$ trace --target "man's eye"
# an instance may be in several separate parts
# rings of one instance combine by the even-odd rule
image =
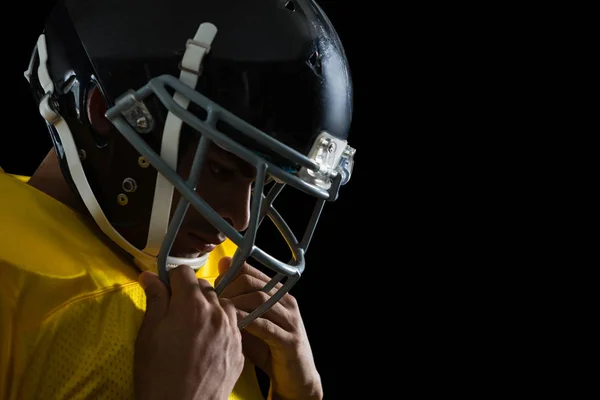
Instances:
[[[226,168],[213,162],[208,161],[208,166],[212,174],[217,177],[223,178],[232,176],[235,172],[230,169]]]

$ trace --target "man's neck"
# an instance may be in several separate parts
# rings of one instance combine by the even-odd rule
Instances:
[[[132,258],[121,248],[111,240],[109,240],[95,223],[91,215],[78,195],[74,193],[62,174],[58,158],[53,148],[44,159],[29,180],[28,184],[67,206],[78,213],[88,218],[91,223],[90,226],[98,232],[99,237],[103,238],[108,246],[114,249],[115,253],[119,253],[124,255],[129,262]],[[137,270],[138,266],[132,263]]]
[[[69,207],[81,214],[88,215],[88,213],[81,201],[72,191],[62,174],[58,158],[53,148],[46,156],[29,180],[28,184]]]

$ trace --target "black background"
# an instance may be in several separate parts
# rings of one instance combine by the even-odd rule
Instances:
[[[314,353],[316,363],[322,377],[326,398],[342,398],[342,391],[347,392],[349,387],[354,394],[362,382],[349,382],[347,373],[370,346],[359,333],[359,325],[369,328],[369,308],[373,306],[374,293],[367,289],[377,277],[369,269],[366,257],[374,251],[367,249],[376,242],[365,224],[368,215],[361,201],[373,192],[373,182],[367,178],[368,159],[374,159],[367,147],[368,132],[361,129],[366,119],[364,92],[367,86],[367,70],[370,56],[360,44],[367,38],[361,35],[361,28],[355,24],[357,17],[350,2],[323,0],[319,2],[334,24],[345,46],[355,86],[355,102],[350,144],[357,149],[355,170],[351,181],[341,192],[338,201],[326,205],[307,255],[307,266],[301,281],[291,290],[298,300]],[[23,73],[26,69],[34,45],[53,2],[14,3],[13,12],[5,14],[3,33],[6,52],[2,60],[5,92],[10,94],[9,105],[3,104],[5,120],[0,143],[0,165],[6,172],[31,175],[51,146],[47,131],[31,98]],[[275,204],[284,216],[292,219],[290,223],[302,225],[295,208],[298,203],[293,200],[293,192]]]

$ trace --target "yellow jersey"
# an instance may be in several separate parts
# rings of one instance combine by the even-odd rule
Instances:
[[[136,280],[139,272],[131,261],[114,249],[114,244],[102,234],[92,221],[26,183],[26,177],[8,175],[0,170],[0,397],[7,400],[42,399],[133,399],[133,365],[135,341],[145,310],[145,293]],[[248,361],[229,399],[263,399],[253,365]],[[227,240],[212,252],[207,264],[198,271],[197,276],[213,283],[218,274],[217,262],[222,256],[234,254],[235,245]]]

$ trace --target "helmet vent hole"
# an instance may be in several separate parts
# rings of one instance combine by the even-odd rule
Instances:
[[[286,8],[291,11],[295,11],[295,7],[294,2],[290,0],[286,2],[285,7]]]

